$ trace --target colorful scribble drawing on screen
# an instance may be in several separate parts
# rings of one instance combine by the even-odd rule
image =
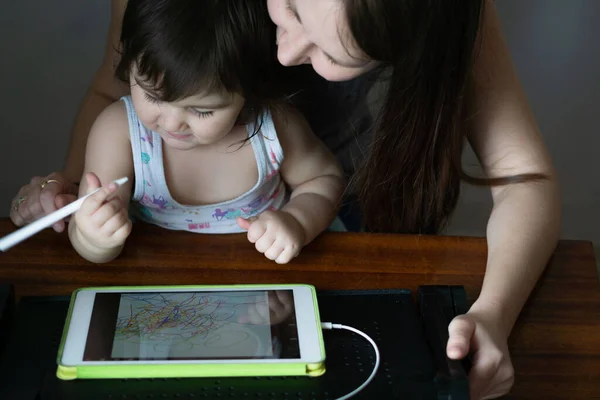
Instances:
[[[123,294],[120,302],[112,352],[112,358],[169,359],[202,359],[252,357],[269,357],[273,355],[270,329],[269,325],[249,325],[238,322],[247,310],[247,306],[258,301],[268,301],[266,296],[262,297],[255,292],[238,292],[234,293],[161,293]]]

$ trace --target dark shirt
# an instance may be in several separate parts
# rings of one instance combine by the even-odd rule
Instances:
[[[294,104],[303,114],[316,134],[337,157],[347,174],[351,174],[361,161],[361,156],[364,152],[365,139],[372,124],[372,119],[368,108],[367,95],[375,80],[375,73],[367,73],[350,81],[342,82],[329,82],[314,72],[311,66],[305,65],[292,68],[298,92],[290,98]]]

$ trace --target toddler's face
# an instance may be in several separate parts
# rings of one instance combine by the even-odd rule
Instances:
[[[243,97],[235,93],[207,93],[186,98],[172,103],[162,102],[139,85],[133,72],[131,78],[131,93],[133,104],[140,120],[147,128],[158,133],[168,146],[182,150],[186,150],[202,145],[207,145],[217,143],[227,135],[233,128],[244,105]]]

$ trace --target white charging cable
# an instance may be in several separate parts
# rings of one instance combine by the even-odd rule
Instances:
[[[357,334],[365,338],[372,346],[374,350],[376,358],[372,373],[360,386],[353,391],[335,400],[345,400],[350,398],[358,393],[362,390],[372,381],[375,376],[380,364],[380,355],[379,350],[376,344],[373,339],[363,332],[355,328],[348,326],[340,324],[336,324],[328,322],[321,323],[321,329],[326,330],[339,329],[348,330]]]

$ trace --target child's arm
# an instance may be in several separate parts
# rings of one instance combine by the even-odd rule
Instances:
[[[279,114],[273,114],[273,119],[284,155],[284,159],[280,171],[283,179],[292,190],[289,203],[279,211],[267,211],[261,214],[253,221],[238,219],[238,224],[243,228],[248,230],[248,240],[255,244],[256,249],[270,259],[280,263],[286,263],[299,254],[302,247],[309,243],[329,226],[335,217],[339,200],[343,192],[345,183],[342,170],[334,157],[312,132],[307,122],[298,112],[292,110]]]
[[[306,120],[298,111],[292,110],[283,114],[274,113],[273,118],[284,156],[280,171],[283,179],[292,190],[289,203],[284,206],[282,211],[291,214],[304,229],[304,245],[309,243],[322,232],[328,228],[336,216],[340,199],[345,188],[345,181],[342,169],[335,157],[319,139],[315,136]]]
[[[84,173],[80,186],[79,197],[83,196],[100,186],[127,175],[130,179],[118,189],[111,184],[87,199],[69,223],[69,235],[72,245],[81,256],[92,262],[101,263],[110,261],[118,256],[131,230],[131,224],[127,212],[132,189],[134,171],[127,116],[125,106],[122,102],[115,102],[101,113],[92,127],[87,145]]]

